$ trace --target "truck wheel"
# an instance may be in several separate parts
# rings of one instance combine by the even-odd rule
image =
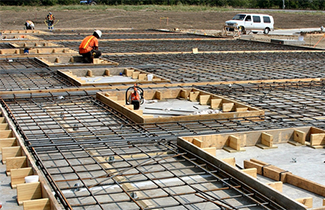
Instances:
[[[245,28],[244,26],[239,26],[238,28],[239,32],[240,32],[244,34],[246,33]]]
[[[269,34],[270,30],[269,28],[265,28],[264,30],[264,34]]]

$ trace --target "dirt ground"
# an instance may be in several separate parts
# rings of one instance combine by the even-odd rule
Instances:
[[[51,11],[59,21],[55,26],[55,28],[127,28],[143,29],[162,28],[171,29],[175,28],[184,29],[192,29],[221,30],[225,21],[232,18],[239,11],[223,12],[208,11],[196,12],[158,11],[127,11],[115,9],[100,11],[89,10],[79,11],[73,11],[69,10],[65,11]],[[325,26],[325,14],[301,13],[297,13],[289,12],[285,13],[281,12],[273,12],[269,11],[267,13],[273,16],[275,21],[275,28],[281,29],[288,28],[295,28],[316,27]],[[24,22],[29,19],[35,23],[37,29],[46,29],[46,25],[43,22],[49,11],[45,10],[35,10],[33,11],[20,12],[10,11],[0,11],[0,30],[4,30],[23,29]]]
[[[197,30],[199,32],[213,30],[222,30],[225,21],[230,19],[236,14],[244,11],[224,11],[220,12],[212,11],[193,12],[175,11],[151,11],[147,10],[137,11],[127,11],[118,9],[96,10],[88,7],[88,10],[80,11],[71,10],[61,11],[51,10],[58,22],[55,25],[55,29],[78,29],[76,28],[89,29],[118,28],[151,29],[170,29],[168,30],[178,29],[192,32]],[[268,11],[264,13],[273,15],[275,23],[275,29],[304,28],[318,28],[323,25],[325,26],[325,13],[299,12],[290,12]],[[10,30],[23,29],[25,21],[29,19],[35,23],[36,29],[43,30],[47,29],[44,20],[49,11],[38,7],[30,11],[0,11],[0,30]],[[322,33],[311,36],[307,36],[305,40],[308,46],[313,46],[322,37]],[[259,41],[265,39],[269,40],[273,37],[267,36],[258,36]],[[325,49],[325,38],[317,47]],[[297,39],[297,37],[289,37],[289,39]]]

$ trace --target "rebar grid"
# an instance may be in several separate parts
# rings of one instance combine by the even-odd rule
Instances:
[[[127,33],[118,33],[111,31],[107,31],[103,30],[102,32],[103,32],[101,39],[118,39],[116,40],[125,39],[170,39],[175,38],[179,39],[190,38],[197,38],[204,39],[205,37],[200,35],[190,34],[178,33],[168,32],[146,31],[147,32],[134,33],[134,31]],[[85,32],[81,34],[80,33],[80,32],[75,31],[71,31],[72,34],[62,33],[56,33],[54,37],[51,33],[51,35],[44,34],[40,34],[34,35],[37,37],[43,40],[59,40],[58,43],[62,43],[62,41],[67,40],[77,40],[81,41],[83,39],[87,36],[92,34],[94,32]]]
[[[73,209],[93,208],[98,209],[156,209],[176,207],[182,209],[205,208],[214,210],[216,206],[225,205],[234,209],[239,209],[254,206],[263,209],[284,209],[272,201],[217,167],[188,151],[173,144],[169,146],[162,142],[130,143],[126,145],[116,146],[109,146],[109,144],[84,144],[69,148],[62,147],[56,151],[45,151],[37,153],[63,194]],[[200,198],[197,194],[207,194],[213,198],[209,200]],[[180,148],[184,152],[179,152]]]
[[[0,70],[22,70],[40,68],[45,68],[46,66],[45,64],[41,63],[33,58],[14,58],[10,59],[0,59]]]
[[[216,94],[222,94],[227,96],[231,99],[238,100],[252,106],[265,110],[265,123],[272,122],[281,127],[292,127],[308,125],[323,128],[325,127],[325,119],[324,115],[325,111],[325,102],[324,98],[325,90],[324,81],[315,82],[314,80],[310,82],[297,82],[265,84],[266,83],[254,84],[248,84],[218,85],[200,86],[196,88]]]
[[[103,53],[119,53],[160,52],[192,52],[193,48],[198,48],[199,52],[206,51],[246,51],[269,50],[279,51],[290,50],[305,50],[308,48],[304,48],[295,46],[280,45],[276,45],[269,43],[265,43],[253,42],[241,40],[218,40],[216,37],[214,40],[203,38],[199,40],[144,40],[124,41],[112,42],[114,41],[104,42],[99,43],[100,48]],[[60,42],[60,44],[75,50],[79,50],[78,49],[79,42]]]
[[[172,157],[167,164],[158,162],[159,167],[150,164],[145,166],[137,165],[155,156],[168,157],[170,152],[167,148],[154,147],[146,148],[153,140],[166,139],[175,140],[176,136],[210,134],[214,133],[277,128],[294,125],[288,119],[295,119],[295,126],[310,124],[319,126],[323,121],[316,118],[306,120],[278,113],[276,103],[287,94],[278,94],[277,91],[285,89],[288,93],[295,91],[307,99],[316,97],[322,92],[322,82],[299,83],[292,83],[271,85],[262,83],[258,84],[236,85],[230,87],[225,85],[215,86],[203,86],[198,88],[211,92],[222,91],[230,96],[232,92],[223,90],[233,88],[236,98],[248,97],[257,103],[268,88],[271,95],[265,99],[269,100],[267,107],[268,108],[265,120],[257,121],[246,119],[234,119],[154,124],[140,126],[134,124],[126,118],[90,96],[50,97],[6,100],[6,104],[26,138],[26,144],[39,160],[40,164],[44,166],[44,174],[48,174],[62,196],[73,209],[82,209],[88,207],[101,209],[114,208],[124,209],[132,203],[132,208],[147,209],[180,207],[184,209],[201,208],[208,203],[212,210],[216,206],[229,205],[220,202],[224,200],[228,201],[238,209],[250,206],[258,206],[269,205],[268,201],[256,201],[250,197],[257,194],[244,192],[240,197],[236,188],[242,188],[242,184],[232,184],[237,187],[226,187],[224,182],[219,187],[220,177],[211,176],[219,169],[211,169],[211,174],[204,171],[197,171],[197,167],[202,170],[206,168],[206,163],[197,163],[195,158],[185,158],[183,152],[173,152],[178,157]],[[199,182],[193,185],[185,181],[189,176]],[[165,180],[175,179],[180,179],[171,185],[166,184]],[[143,207],[144,203],[149,202],[152,206]],[[187,189],[189,184],[191,189],[184,192],[177,191]],[[288,98],[294,103],[296,98]],[[213,188],[206,187],[211,185],[218,186]],[[204,180],[207,173],[209,180]],[[317,111],[323,113],[323,108]],[[180,157],[186,160],[178,161]],[[146,186],[149,179],[150,186]],[[220,179],[226,181],[233,179]],[[130,189],[130,185],[135,188]],[[143,185],[147,187],[138,187]]]
[[[254,53],[236,54],[232,56],[228,54],[188,54],[166,55],[145,55],[123,56],[109,56],[109,59],[119,63],[125,66],[132,66],[169,79],[173,82],[199,82],[222,81],[236,81],[259,80],[293,79],[314,78],[325,78],[323,61],[325,54],[324,52],[312,52],[306,53],[288,52],[286,53]]]
[[[0,91],[2,91],[30,90],[47,89],[62,89],[60,88],[75,86],[71,82],[57,73],[45,68],[32,68],[32,70],[24,69],[16,69],[13,73],[13,69],[3,70],[0,71]]]

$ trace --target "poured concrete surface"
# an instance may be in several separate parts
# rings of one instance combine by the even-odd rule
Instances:
[[[16,189],[12,189],[10,185],[11,181],[11,180],[10,176],[7,176],[6,173],[6,165],[0,163],[0,201],[2,204],[2,209],[7,210],[22,210],[23,208],[23,206],[18,206],[17,199],[16,201],[17,195]],[[2,160],[2,155],[0,155],[0,156]]]
[[[276,149],[268,149],[264,150],[257,147],[245,147],[246,151],[244,152],[233,153],[229,153],[224,150],[220,149],[216,151],[216,157],[220,159],[232,157],[235,157],[237,166],[238,165],[244,168],[243,163],[244,160],[255,159],[262,161],[288,171],[295,175],[299,176],[312,181],[316,182],[325,186],[325,180],[324,176],[325,172],[325,149],[314,149],[310,147],[306,146],[294,146],[290,144],[277,144],[278,148]],[[296,187],[292,185],[284,183],[283,188],[283,194],[284,194],[293,199],[309,197],[313,197],[313,207],[321,207],[322,203],[323,197],[307,191]],[[275,181],[259,175],[258,176],[257,180],[261,181],[264,183],[276,182]]]
[[[153,115],[154,117],[158,117],[162,115],[165,116],[174,116],[191,115],[206,114],[213,113],[217,113],[222,112],[218,110],[214,110],[210,108],[210,105],[200,105],[199,102],[194,102],[187,100],[173,99],[169,99],[167,100],[162,101],[154,100],[146,100],[144,104],[139,108],[143,110],[143,115]]]
[[[92,77],[80,77],[80,79],[85,81],[88,84],[105,83],[115,83],[132,82],[136,82],[136,80],[129,77],[123,76],[96,76]]]

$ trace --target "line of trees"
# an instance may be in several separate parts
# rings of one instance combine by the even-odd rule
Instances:
[[[253,8],[268,8],[281,9],[285,6],[286,9],[300,9],[325,10],[325,0],[95,0],[97,4],[114,5],[152,5],[150,4],[159,5],[177,5],[181,4],[186,5],[200,5],[222,7],[230,7]],[[36,6],[46,6],[59,4],[64,5],[68,5],[79,4],[81,0],[0,0],[0,5],[17,5],[19,6],[23,5]]]

